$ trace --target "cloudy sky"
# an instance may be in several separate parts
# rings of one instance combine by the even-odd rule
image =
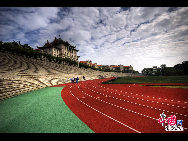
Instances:
[[[188,8],[180,7],[181,8],[167,7],[135,7],[131,8],[119,7],[65,7],[33,7],[22,7],[10,8],[0,7],[0,41],[21,41],[21,44],[28,44],[34,48],[44,45],[47,40],[51,41],[60,35],[62,39],[76,46],[79,51],[77,55],[81,56],[78,60],[92,60],[93,63],[108,65],[133,65],[134,70],[141,71],[144,67],[160,66],[161,64],[165,64],[170,67],[183,61],[188,61]]]

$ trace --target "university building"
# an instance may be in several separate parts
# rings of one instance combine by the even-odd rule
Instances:
[[[53,40],[50,44],[48,41],[47,39],[47,41],[44,45],[43,47],[37,47],[40,51],[40,52],[49,54],[49,55],[57,57],[66,58],[70,58],[70,59],[75,61],[78,62],[78,58],[81,56],[77,56],[77,52],[80,50],[77,50],[75,46],[70,45],[68,42],[64,41],[60,38],[57,39],[55,36],[54,42]]]
[[[113,70],[123,72],[132,72],[133,70],[133,68],[130,64],[130,66],[116,65],[110,65],[110,70]]]
[[[116,65],[109,65],[111,66],[107,65],[97,65],[97,63],[92,63],[92,61],[91,60],[87,60],[85,61],[81,61],[79,62],[87,65],[91,67],[91,66],[95,68],[99,68],[103,70],[107,69],[110,70],[124,72],[130,73],[134,71],[132,66],[130,64],[130,66]]]
[[[87,60],[85,61],[81,61],[79,62],[87,65],[91,67],[98,68],[99,68],[97,64],[98,63],[92,63],[92,61],[91,60]]]
[[[87,65],[91,67],[92,65],[92,61],[91,60],[87,60],[85,61],[81,61],[79,62]]]

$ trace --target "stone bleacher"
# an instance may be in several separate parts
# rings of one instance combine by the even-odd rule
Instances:
[[[51,86],[65,83],[69,83],[70,82],[69,78],[67,81],[67,78],[79,77],[80,81],[84,81],[82,77],[85,76],[86,80],[99,79],[100,77],[101,76],[105,78],[110,77],[115,77],[126,76],[130,74],[117,73],[113,72],[106,72],[98,71],[90,69],[80,68],[74,66],[70,66],[62,64],[52,63],[52,62],[37,60],[39,59],[27,58],[22,56],[5,53],[0,52],[0,101],[8,98],[12,97],[34,90]]]

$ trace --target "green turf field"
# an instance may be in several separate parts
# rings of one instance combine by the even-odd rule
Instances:
[[[188,76],[147,76],[145,77],[121,77],[111,81],[105,82],[102,84],[127,84],[142,83],[188,83]]]
[[[153,86],[155,85],[151,86],[152,87],[162,87],[175,88],[179,88],[188,89],[188,86]]]
[[[5,100],[0,102],[0,133],[55,133],[93,133],[93,131],[74,114],[66,105],[63,101],[61,97],[61,91],[64,87],[50,87],[44,88],[39,90],[26,93],[22,95]]]

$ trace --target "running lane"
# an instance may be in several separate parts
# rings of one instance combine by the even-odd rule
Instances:
[[[176,115],[176,119],[183,120],[183,127],[185,127],[184,133],[188,131],[186,129],[188,124],[187,115],[187,90],[179,89],[176,92],[174,89],[158,88],[153,88],[144,86],[125,84],[127,85],[103,84],[100,83],[114,78],[110,78],[108,79],[104,79],[92,80],[69,85],[63,89],[62,93],[62,97],[64,101],[73,112],[85,123],[95,132],[100,133],[159,133],[166,133],[165,128],[158,123],[158,118],[160,118],[160,115],[163,111],[168,117],[171,115]],[[160,93],[158,93],[158,89],[160,89]]]

